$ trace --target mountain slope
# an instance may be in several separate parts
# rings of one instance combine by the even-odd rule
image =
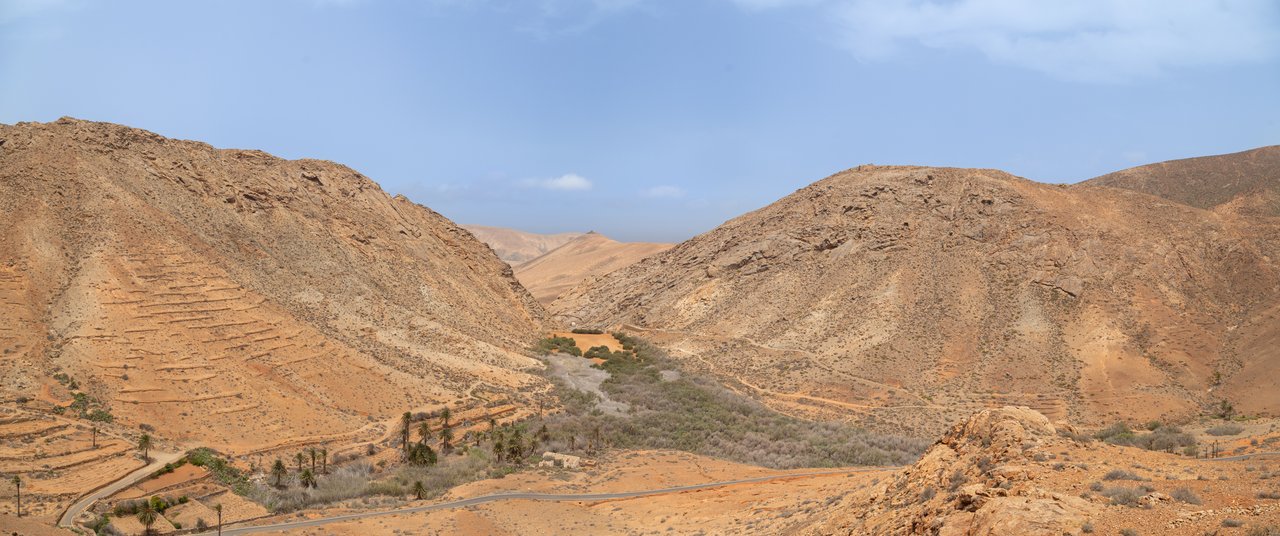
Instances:
[[[537,300],[548,305],[562,294],[585,280],[608,273],[670,248],[672,244],[648,243],[624,243],[615,241],[596,232],[592,232],[578,237],[543,255],[518,266],[514,270],[515,275]]]
[[[866,166],[834,175],[666,251],[569,291],[552,308],[563,321],[628,326],[659,340],[690,364],[737,383],[777,408],[795,413],[856,420],[884,428],[935,432],[972,410],[1009,403],[1029,405],[1053,418],[1100,423],[1119,416],[1152,418],[1195,413],[1224,396],[1246,411],[1277,412],[1280,402],[1267,391],[1276,388],[1280,350],[1270,345],[1280,334],[1280,272],[1276,265],[1280,232],[1273,224],[1228,219],[1138,193],[1109,188],[1048,186],[992,170]]]
[[[504,228],[476,225],[462,225],[461,227],[471,232],[478,239],[491,247],[500,259],[513,266],[529,261],[583,235],[583,233],[539,234]]]
[[[1238,153],[1176,160],[1130,168],[1084,181],[1084,185],[1113,187],[1143,192],[1198,208],[1209,209],[1228,207],[1240,212],[1257,215],[1280,216],[1280,146],[1268,146]]]
[[[543,381],[520,370],[536,363],[521,351],[545,329],[546,315],[485,245],[432,210],[384,193],[376,184],[345,166],[318,160],[285,161],[258,151],[224,150],[116,125],[63,118],[55,123],[0,126],[0,312],[7,320],[0,332],[5,392],[46,400],[62,391],[50,376],[65,372],[127,426],[152,425],[161,437],[194,441],[235,451],[306,438],[347,439],[358,430],[377,433],[372,421],[393,418],[408,409],[451,402],[473,403],[467,395],[490,390],[518,397],[517,389],[541,386]]]

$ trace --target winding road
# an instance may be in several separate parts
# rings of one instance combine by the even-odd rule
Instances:
[[[88,493],[70,506],[64,512],[59,521],[58,526],[66,528],[73,528],[77,517],[94,503],[142,480],[159,470],[165,465],[181,458],[186,454],[182,452],[172,453],[167,453],[152,451],[153,462],[148,465],[132,472],[122,478]]]
[[[753,478],[629,492],[582,494],[556,494],[525,492],[516,492],[493,494],[441,503],[387,510],[365,512],[264,525],[224,528],[222,532],[223,536],[234,536],[322,526],[333,523],[352,521],[382,516],[405,514],[460,508],[494,502],[518,500],[565,502],[595,501],[633,498],[709,489],[734,485],[831,475],[889,470],[895,467],[870,467],[772,475]],[[209,536],[218,534],[216,530],[198,534],[200,536]]]

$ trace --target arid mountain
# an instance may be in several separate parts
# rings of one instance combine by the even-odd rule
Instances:
[[[593,232],[578,237],[539,257],[515,267],[515,275],[536,299],[547,306],[558,297],[584,280],[603,275],[636,262],[644,258],[671,248],[673,244],[649,243],[628,243],[618,242]]]
[[[852,419],[881,428],[935,433],[975,410],[1008,403],[1028,405],[1056,419],[1099,424],[1120,418],[1157,418],[1197,414],[1226,399],[1245,412],[1279,412],[1280,361],[1280,228],[1273,219],[1231,218],[1135,192],[1105,187],[1045,185],[993,170],[865,166],[834,175],[666,251],[578,287],[556,301],[553,310],[563,322],[626,325],[662,343],[693,367],[707,370],[758,395],[775,408],[799,414]]]
[[[149,424],[161,438],[193,441],[234,452],[326,440],[335,445],[388,431],[381,421],[415,408],[474,404],[517,395],[518,389],[542,387],[543,381],[521,370],[537,364],[522,351],[545,329],[545,313],[489,248],[440,215],[402,197],[390,197],[372,181],[347,167],[320,160],[286,161],[258,151],[216,149],[204,143],[168,139],[143,130],[65,118],[53,123],[0,126],[0,306],[1,392],[43,403],[69,403],[68,378],[127,429]]]
[[[1280,216],[1280,146],[1268,146],[1238,153],[1176,160],[1136,167],[1108,174],[1086,181],[1086,185],[1107,186],[1144,192],[1194,207],[1213,210],[1220,208],[1251,215]]]
[[[538,234],[506,228],[477,225],[462,225],[461,227],[471,232],[478,239],[491,247],[498,257],[512,266],[517,266],[540,256],[584,234],[582,233]]]

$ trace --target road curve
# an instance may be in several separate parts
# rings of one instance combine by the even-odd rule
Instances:
[[[180,459],[185,453],[165,453],[152,451],[152,463],[134,471],[120,479],[87,494],[68,507],[61,517],[58,524],[61,527],[70,528],[74,527],[75,519],[95,502],[119,491],[149,476],[160,469],[166,464]]]
[[[526,492],[517,492],[493,494],[442,503],[378,511],[365,512],[265,525],[224,528],[222,534],[226,536],[234,536],[321,526],[327,524],[365,519],[375,517],[460,508],[493,502],[516,500],[563,502],[592,501],[632,498],[709,489],[740,484],[759,483],[768,481],[829,475],[889,470],[897,467],[871,467],[772,475],[753,478],[630,492],[583,494],[550,494]],[[216,531],[202,532],[198,536],[217,535]]]

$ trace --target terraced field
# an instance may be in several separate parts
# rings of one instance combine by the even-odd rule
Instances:
[[[126,440],[99,433],[95,448],[91,428],[79,423],[3,407],[0,414],[0,473],[22,475],[24,514],[36,517],[55,517],[76,498],[102,485],[115,480],[144,465]],[[0,511],[12,514],[14,506],[12,486],[3,486],[0,496]]]

